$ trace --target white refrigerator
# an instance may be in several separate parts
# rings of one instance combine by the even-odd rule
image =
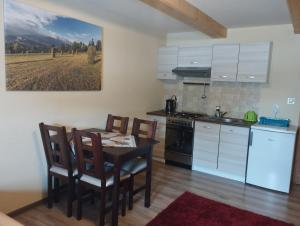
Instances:
[[[294,152],[297,127],[291,127],[285,128],[259,125],[255,125],[251,127],[247,170],[246,183],[255,185],[261,187],[282,192],[289,193],[291,180]]]

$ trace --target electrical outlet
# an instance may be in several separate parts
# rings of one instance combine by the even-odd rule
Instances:
[[[287,98],[287,104],[290,105],[294,105],[296,100],[296,98],[294,97],[291,97]]]

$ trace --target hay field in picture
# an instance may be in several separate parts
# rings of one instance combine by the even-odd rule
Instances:
[[[69,54],[57,55],[54,59],[51,54],[12,54],[6,56],[6,82],[7,90],[23,90],[40,91],[44,90],[49,91],[76,91],[101,90],[101,69],[102,60],[101,54],[99,51],[96,55],[94,64],[89,64],[87,53]]]
[[[101,91],[102,65],[103,54],[102,47],[102,41],[103,31],[102,27],[86,22],[68,17],[59,15],[23,2],[18,0],[4,0],[4,16],[5,50],[6,82],[6,90],[11,91]]]

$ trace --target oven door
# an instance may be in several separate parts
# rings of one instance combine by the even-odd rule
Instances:
[[[187,156],[192,156],[193,148],[193,143],[194,129],[191,127],[187,127],[179,125],[169,124],[167,124],[166,127],[165,148],[165,152],[176,152],[182,154],[189,155]]]

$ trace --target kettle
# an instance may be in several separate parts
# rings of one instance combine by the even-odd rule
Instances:
[[[177,100],[177,98],[174,94],[171,98],[166,100],[165,112],[168,114],[171,114],[176,112]]]
[[[244,120],[248,122],[257,122],[257,114],[253,111],[249,111],[245,113],[244,116]]]

